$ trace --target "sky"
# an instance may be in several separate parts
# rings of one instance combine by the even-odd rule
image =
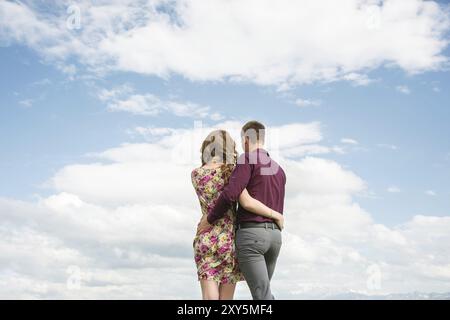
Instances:
[[[268,127],[268,150],[282,165],[287,175],[286,228],[283,232],[283,246],[272,286],[276,297],[290,299],[323,297],[350,292],[372,295],[395,293],[450,291],[450,169],[449,48],[449,4],[445,1],[400,0],[288,1],[149,0],[133,1],[0,1],[0,285],[0,298],[101,298],[200,299],[191,243],[201,211],[189,178],[192,169],[199,166],[201,140],[214,128],[226,129],[238,140],[240,127],[248,120],[258,119]],[[250,295],[244,283],[238,285],[236,298],[249,299]]]

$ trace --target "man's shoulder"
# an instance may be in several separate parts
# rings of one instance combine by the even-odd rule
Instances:
[[[280,163],[272,159],[271,160],[275,165],[278,169],[278,174],[279,174],[285,177],[286,176],[285,172],[283,168],[280,164]]]
[[[283,178],[286,183],[286,175],[285,170],[280,166],[282,165],[278,165],[279,167],[279,173]]]
[[[260,164],[265,162],[268,161],[262,158],[269,158],[268,155],[267,151],[263,149],[258,149],[256,150],[248,152],[249,151],[247,151],[243,153],[239,156],[237,160],[237,164],[249,164],[251,165]]]
[[[250,157],[248,152],[246,152],[239,155],[239,157],[237,159],[237,165],[244,165],[249,164],[249,159]]]

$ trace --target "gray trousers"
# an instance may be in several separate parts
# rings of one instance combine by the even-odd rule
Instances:
[[[236,240],[236,250],[239,266],[243,274],[248,285],[254,300],[273,300],[274,298],[271,292],[270,283],[282,243],[281,231],[277,229],[265,228],[245,228],[236,230],[235,242]]]

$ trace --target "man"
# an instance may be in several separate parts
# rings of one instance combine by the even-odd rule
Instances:
[[[283,170],[275,161],[271,159],[267,151],[263,149],[265,137],[265,126],[258,121],[250,121],[244,125],[241,132],[242,144],[245,153],[239,157],[237,164],[229,180],[228,184],[221,193],[214,208],[208,214],[207,219],[203,219],[199,226],[199,230],[204,230],[210,227],[215,221],[223,216],[233,203],[237,202],[242,191],[246,188],[251,196],[263,203],[270,208],[281,213],[283,212],[286,176]],[[270,281],[273,275],[276,263],[282,242],[281,231],[272,219],[254,214],[239,205],[237,212],[236,241],[237,258],[242,272],[249,287],[254,300],[269,300],[274,299],[270,287]]]

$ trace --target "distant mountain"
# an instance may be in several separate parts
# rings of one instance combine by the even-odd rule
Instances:
[[[450,300],[450,292],[444,293],[423,293],[419,292],[405,293],[396,294],[378,295],[368,295],[360,293],[354,292],[345,293],[332,295],[323,296],[322,299],[329,300]]]

